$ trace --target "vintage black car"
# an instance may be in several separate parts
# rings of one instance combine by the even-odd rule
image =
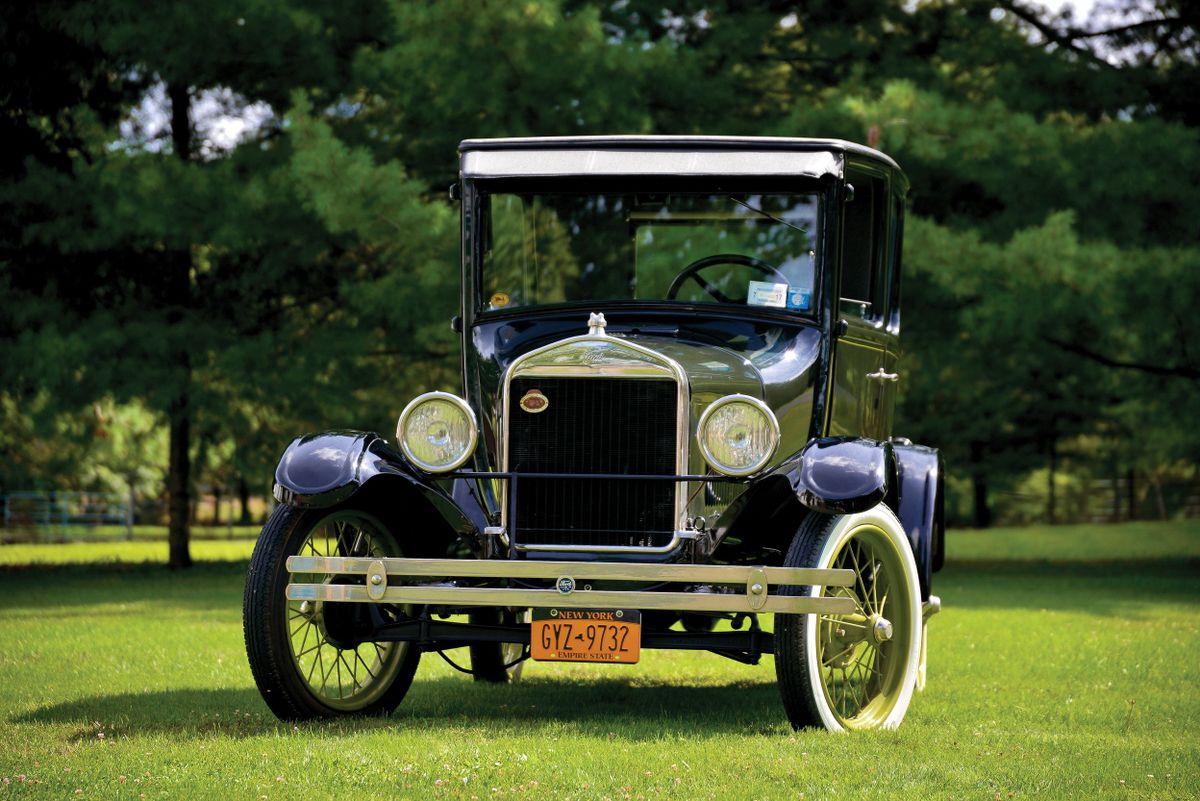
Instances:
[[[794,727],[895,728],[924,680],[926,623],[941,603],[929,590],[943,559],[942,468],[937,451],[892,435],[900,318],[899,265],[906,178],[884,153],[842,141],[783,138],[671,137],[585,137],[473,140],[462,142],[460,180],[451,190],[462,209],[462,311],[451,323],[462,336],[462,393],[432,392],[411,400],[400,415],[394,443],[374,433],[340,431],[302,436],[288,446],[274,476],[278,506],[257,543],[246,585],[244,619],[250,666],[269,708],[284,719],[391,712],[407,693],[422,653],[436,652],[482,681],[514,679],[525,659],[631,663],[647,648],[704,650],[752,665],[772,654],[785,711]]]

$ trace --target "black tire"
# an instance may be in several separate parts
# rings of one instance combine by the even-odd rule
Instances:
[[[285,567],[288,557],[302,552],[325,555],[401,556],[395,538],[371,511],[353,506],[353,501],[331,509],[305,510],[281,504],[266,523],[255,548],[248,571],[244,597],[244,634],[250,667],[259,690],[271,711],[283,721],[352,715],[380,715],[392,712],[410,688],[420,657],[420,650],[407,643],[360,643],[354,648],[343,648],[329,641],[325,627],[325,607],[319,602],[289,602],[285,595],[290,575]],[[399,619],[406,609],[379,606],[380,614],[391,620]],[[305,579],[311,582],[330,581],[330,577],[318,576]],[[328,684],[336,669],[337,693]],[[318,686],[313,677],[319,672],[321,680]],[[341,612],[349,604],[335,604]],[[353,537],[345,532],[355,526]],[[306,656],[311,665],[305,673]],[[346,666],[344,685],[342,665]]]
[[[525,648],[524,644],[510,643],[474,643],[469,646],[471,670],[475,681],[494,683],[503,683],[514,682],[520,679],[524,663],[518,660]],[[469,613],[469,622],[476,625],[514,625],[524,619],[523,615],[496,607],[481,607]]]
[[[797,532],[785,558],[784,566],[818,568],[851,567],[850,558],[861,554],[868,567],[857,571],[860,583],[851,588],[827,588],[828,593],[871,598],[871,588],[885,588],[882,599],[868,600],[855,615],[775,615],[775,665],[782,701],[793,728],[822,727],[832,730],[894,728],[900,724],[910,703],[917,678],[921,631],[920,592],[915,562],[901,526],[889,509],[882,506],[854,515],[808,515]],[[814,587],[787,587],[784,594],[811,596]],[[877,621],[883,624],[889,635],[881,641],[874,634]],[[855,666],[846,668],[852,658]]]

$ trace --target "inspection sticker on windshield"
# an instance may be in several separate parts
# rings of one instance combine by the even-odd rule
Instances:
[[[808,311],[811,301],[811,289],[806,287],[794,286],[789,286],[787,293],[787,308],[791,310]]]
[[[787,302],[788,285],[768,282],[750,281],[747,298],[747,305],[786,308]]]

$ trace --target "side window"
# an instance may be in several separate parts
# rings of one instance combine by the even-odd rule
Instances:
[[[891,263],[889,271],[890,299],[889,326],[893,333],[898,333],[900,328],[900,312],[901,306],[900,289],[901,263],[903,246],[904,202],[902,198],[896,196],[893,200],[893,225]]]
[[[887,186],[884,178],[861,173],[849,172],[849,182],[854,188],[854,199],[844,206],[842,248],[841,311],[848,316],[877,319],[883,315],[885,304],[884,256],[887,245]]]

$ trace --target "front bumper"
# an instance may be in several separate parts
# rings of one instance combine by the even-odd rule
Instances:
[[[856,609],[852,598],[820,595],[815,591],[809,596],[779,594],[783,586],[852,587],[856,579],[852,570],[714,565],[619,563],[521,560],[432,559],[291,556],[286,565],[294,580],[286,587],[288,600],[432,605],[451,607],[535,607],[658,610],[737,613],[848,614]],[[690,585],[695,588],[687,591],[591,590],[592,581]],[[555,587],[545,589],[503,586],[473,586],[482,580],[554,581]],[[339,583],[328,578],[320,583],[295,583],[295,574],[362,577],[362,583]]]

